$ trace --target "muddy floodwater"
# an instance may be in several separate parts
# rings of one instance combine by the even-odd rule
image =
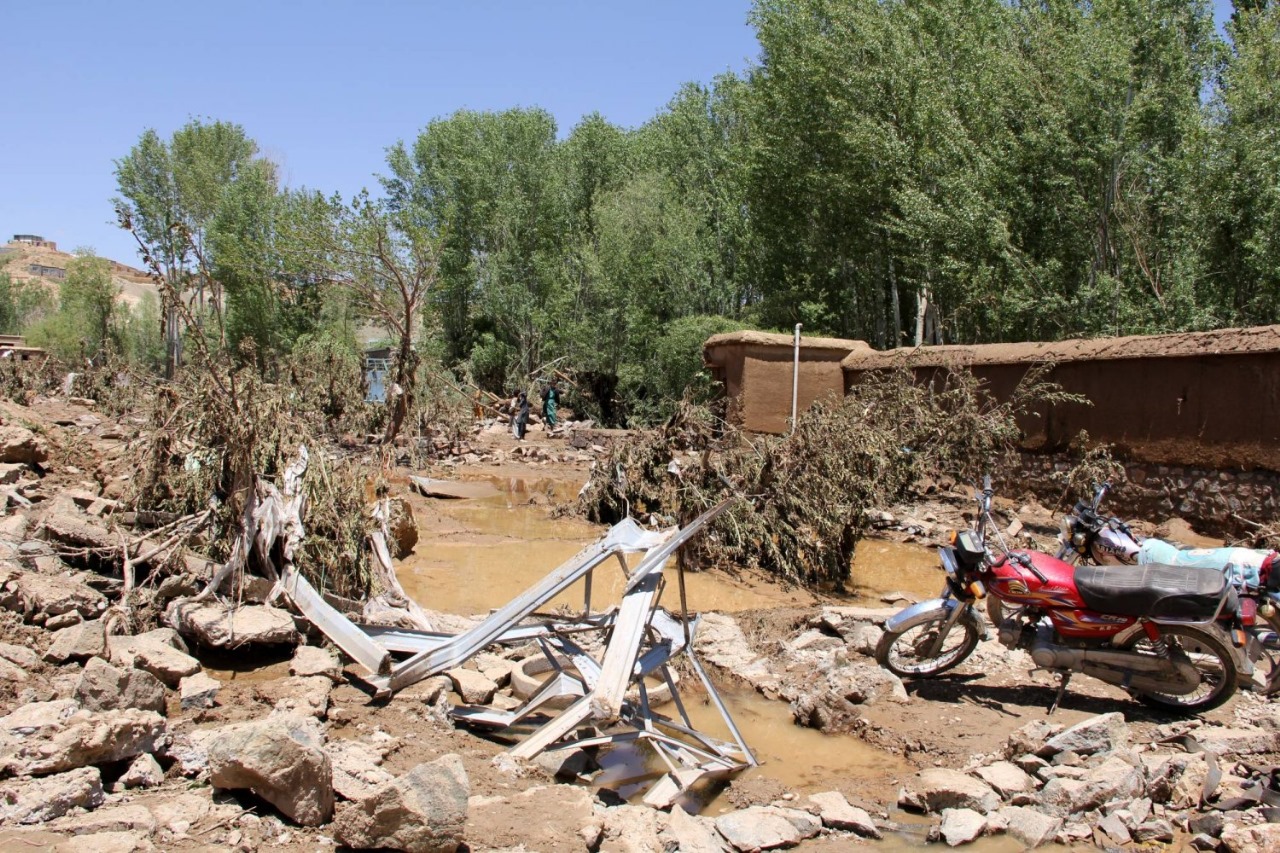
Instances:
[[[601,535],[606,528],[571,517],[553,517],[548,504],[569,502],[577,487],[567,482],[494,481],[498,494],[464,501],[412,497],[420,538],[414,552],[397,564],[398,575],[407,592],[428,609],[466,615],[487,613],[519,595]],[[914,771],[906,760],[873,747],[853,736],[828,735],[794,724],[788,705],[743,689],[721,685],[722,696],[742,735],[762,766],[745,771],[740,778],[760,777],[775,780],[801,794],[838,789],[850,778],[891,774],[904,779]],[[847,596],[823,596],[783,586],[751,573],[691,572],[685,576],[690,610],[728,612],[832,603],[882,606],[881,596],[898,593],[920,600],[936,596],[943,582],[933,547],[865,539],[859,546],[852,567],[852,583]],[[593,783],[625,797],[639,796],[664,768],[645,747],[615,747],[600,757],[603,769]],[[606,562],[594,571],[591,608],[599,611],[617,604],[626,580],[617,561]],[[694,726],[725,741],[733,739],[713,705],[696,689],[683,694]],[[702,792],[697,804],[703,814],[714,815],[729,805],[716,789]],[[882,844],[881,849],[910,849],[925,842],[922,833],[905,833]],[[662,603],[671,610],[680,605],[672,560]],[[581,582],[553,601],[577,609],[584,605]],[[983,842],[983,850],[1017,849]],[[675,716],[675,706],[667,705],[660,712]],[[910,816],[893,814],[894,819],[910,823]]]
[[[563,483],[534,483],[518,480],[494,483],[501,491],[490,498],[464,500],[413,499],[421,537],[414,551],[396,567],[406,591],[427,609],[466,615],[484,613],[507,603],[601,535],[606,528],[571,517],[553,518],[546,505],[531,505],[531,494],[562,502],[574,492]],[[832,599],[840,603],[879,604],[881,595],[900,592],[918,599],[936,596],[943,582],[934,549],[919,545],[865,539],[859,546],[853,563],[850,595]],[[786,606],[811,606],[821,599],[803,590],[787,589],[760,575],[711,571],[686,574],[687,599],[690,610],[730,612]],[[616,560],[595,569],[592,591],[593,610],[617,605],[626,581]],[[580,584],[555,599],[554,605],[582,606],[583,592]],[[665,591],[663,604],[673,610],[679,605],[674,582]]]

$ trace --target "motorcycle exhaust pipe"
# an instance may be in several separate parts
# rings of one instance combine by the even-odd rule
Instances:
[[[1175,662],[1153,656],[1124,650],[1076,648],[1064,646],[1052,642],[1052,629],[1041,624],[1031,651],[1031,657],[1038,667],[1046,669],[1065,669],[1086,674],[1108,683],[1141,691],[1150,691],[1178,695],[1190,694],[1198,688],[1201,680],[1199,671],[1188,662]]]

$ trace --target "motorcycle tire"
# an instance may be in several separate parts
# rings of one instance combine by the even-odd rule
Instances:
[[[1233,696],[1237,688],[1237,669],[1234,656],[1228,644],[1210,632],[1196,627],[1179,625],[1161,625],[1162,639],[1188,656],[1201,674],[1203,690],[1184,695],[1149,692],[1136,692],[1137,698],[1146,705],[1183,712],[1203,712],[1219,707]],[[1130,648],[1140,647],[1151,642],[1144,637]]]
[[[879,664],[899,677],[914,677],[925,678],[939,675],[957,666],[970,656],[977,646],[979,639],[979,629],[974,619],[963,617],[953,624],[944,641],[942,651],[933,657],[922,658],[934,644],[938,631],[946,622],[947,614],[940,613],[935,619],[895,632],[886,632],[877,645],[875,657]],[[951,639],[958,637],[960,642],[950,645]],[[905,664],[906,660],[919,660],[914,664]]]

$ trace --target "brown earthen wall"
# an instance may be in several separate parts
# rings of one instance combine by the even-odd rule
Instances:
[[[1064,404],[1042,407],[1038,414],[1021,419],[1027,448],[1050,451],[1063,449],[1083,430],[1093,442],[1113,443],[1122,456],[1135,461],[1219,469],[1231,468],[1280,470],[1280,406],[1280,353],[1246,353],[1179,357],[1161,357],[1069,362],[1055,366],[1049,376],[1066,390],[1087,397],[1094,405]],[[996,399],[1007,400],[1029,366],[1024,364],[975,364],[969,369],[986,382]],[[917,375],[937,382],[946,368],[932,367],[916,368]],[[856,382],[860,371],[849,371],[849,383]]]
[[[756,351],[746,355],[742,362],[742,395],[738,397],[743,428],[756,432],[782,434],[788,431],[791,410],[794,364],[789,354]],[[842,397],[844,392],[844,379],[840,361],[834,358],[827,361],[804,361],[800,363],[797,399],[799,411],[803,412],[816,401],[829,396]],[[726,386],[732,396],[731,387],[726,382]]]

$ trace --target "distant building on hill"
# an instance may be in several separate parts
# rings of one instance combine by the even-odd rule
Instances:
[[[67,274],[64,268],[53,267],[36,263],[32,263],[28,265],[28,270],[32,275],[59,280],[65,280]]]
[[[37,248],[44,248],[56,251],[57,249],[56,242],[52,241],[46,240],[40,235],[24,234],[14,234],[12,242],[30,245]]]

